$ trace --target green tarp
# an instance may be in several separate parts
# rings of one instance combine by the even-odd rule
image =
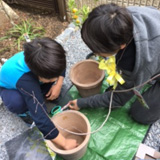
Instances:
[[[133,102],[134,102],[136,98],[134,95],[130,101],[126,103],[126,105],[118,109],[114,109],[111,113],[108,120],[101,130],[91,135],[91,136],[86,154],[80,159],[83,160],[120,160],[118,159],[125,160],[132,160],[134,156],[137,151],[139,145],[143,140],[146,134],[149,127],[148,125],[142,125],[137,123],[130,118],[128,114],[128,110]],[[96,130],[102,124],[105,119],[108,112],[108,109],[100,108],[98,109],[87,109],[79,110],[86,115],[90,122],[92,131]],[[69,92],[73,99],[79,98],[80,97],[77,90],[75,86],[73,86],[70,90]],[[104,80],[102,88],[102,92],[106,89],[106,85]],[[146,85],[141,92],[141,93],[147,90],[150,86]],[[57,155],[56,160],[60,160],[62,159],[58,156]]]

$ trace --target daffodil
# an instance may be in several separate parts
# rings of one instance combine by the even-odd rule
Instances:
[[[72,12],[75,13],[79,10],[77,8],[73,8]]]
[[[80,24],[80,20],[78,18],[76,21],[77,24]]]
[[[79,17],[77,15],[72,15],[74,16],[71,18],[76,19]]]

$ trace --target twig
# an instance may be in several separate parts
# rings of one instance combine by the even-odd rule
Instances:
[[[112,90],[110,100],[109,109],[108,113],[104,121],[99,128],[91,132],[83,133],[81,133],[73,132],[60,126],[57,124],[55,125],[57,126],[64,131],[68,132],[69,133],[82,136],[85,135],[93,134],[97,132],[104,126],[108,119],[111,112],[111,109],[113,97],[114,92]]]
[[[38,103],[36,105],[35,113],[37,113],[38,107],[39,106],[40,106],[46,115],[50,120],[52,123],[53,123],[48,115],[47,111],[45,110],[43,106],[44,106],[44,102],[41,104],[36,97],[34,93],[34,91],[32,91],[32,94],[31,94],[23,89],[22,87],[21,90],[26,94],[27,94],[33,98],[34,103]],[[54,128],[46,135],[43,137],[45,138],[50,134],[56,129],[56,127]]]
[[[104,126],[108,119],[111,112],[112,103],[113,101],[113,97],[114,93],[118,92],[116,93],[126,92],[130,91],[136,88],[142,87],[143,86],[149,82],[155,79],[160,76],[160,74],[157,75],[150,79],[140,85],[133,87],[129,89],[123,90],[115,90],[111,91],[111,94],[109,106],[109,110],[107,115],[104,121],[100,126],[100,127],[93,131],[92,132],[82,133],[73,132],[60,126],[56,123],[54,122],[58,128],[59,127],[62,130],[75,135],[79,135],[81,136],[86,135],[93,134],[97,132]],[[46,111],[43,107],[44,103],[42,104],[38,101],[34,94],[31,94],[27,92],[21,88],[21,90],[33,97],[34,99],[37,103],[37,105],[40,105],[44,111],[47,116],[49,117]],[[44,138],[45,138],[55,130],[57,128],[53,128]]]
[[[130,89],[120,90],[115,90],[112,92],[119,93],[124,92],[128,92],[134,90],[135,88],[139,88],[152,81],[158,77],[160,77],[160,74],[158,74],[156,75],[150,79],[139,85],[131,88]]]

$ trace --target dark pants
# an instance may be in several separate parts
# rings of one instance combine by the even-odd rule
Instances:
[[[10,89],[0,88],[0,95],[4,104],[8,109],[10,111],[17,114],[26,113],[24,112],[28,111],[28,109],[26,104],[22,95],[18,90],[14,90]],[[50,88],[53,84],[54,83],[48,83],[41,85],[42,94],[44,95],[48,92]]]
[[[144,98],[149,107],[149,109],[145,108],[138,100],[135,101],[131,107],[130,111],[129,112],[130,116],[136,121],[143,124],[151,124],[155,122],[156,120],[160,119],[160,101],[159,103],[160,97],[160,82],[157,82],[143,94],[143,98]]]

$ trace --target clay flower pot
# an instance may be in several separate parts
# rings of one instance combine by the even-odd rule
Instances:
[[[52,119],[51,119],[57,128],[63,136],[67,138],[71,138],[76,139],[79,145],[79,146],[73,149],[69,150],[64,150],[55,144],[54,145],[51,141],[47,140],[46,141],[49,147],[56,153],[66,160],[78,160],[83,157],[84,153],[85,154],[90,137],[90,134],[86,135],[76,135],[68,132],[62,129],[63,128],[73,132],[80,133],[91,133],[90,124],[86,116],[78,111],[68,110],[70,111],[65,111],[61,113],[59,113],[52,117]]]
[[[72,82],[76,87],[78,89],[79,93],[82,97],[86,97],[94,95],[100,93],[100,91],[103,79],[104,79],[105,74],[104,70],[100,70],[99,67],[99,63],[97,61],[89,59],[90,60],[84,60],[79,62],[74,65],[73,66],[70,71],[70,78]]]

